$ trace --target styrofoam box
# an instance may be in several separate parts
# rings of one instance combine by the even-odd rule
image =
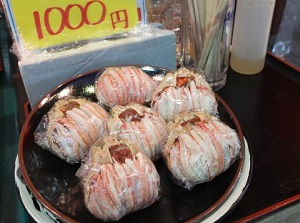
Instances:
[[[51,53],[31,55],[23,58],[18,63],[25,88],[31,107],[34,107],[49,91],[70,78],[89,71],[104,67],[118,65],[144,65],[155,66],[170,69],[176,69],[176,48],[175,35],[173,31],[165,30],[158,28],[160,26],[154,26],[150,35],[145,34],[123,38],[115,40],[108,40],[95,42],[91,42],[77,48]]]

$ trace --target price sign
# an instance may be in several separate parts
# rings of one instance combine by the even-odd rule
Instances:
[[[138,21],[138,13],[136,0],[5,0],[8,10],[6,11],[11,13],[11,17],[14,23],[12,27],[16,32],[19,43],[26,49],[34,49],[41,48],[63,44],[71,42],[108,36],[125,31],[133,27]]]

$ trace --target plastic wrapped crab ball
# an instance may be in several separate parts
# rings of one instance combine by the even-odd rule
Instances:
[[[84,202],[89,211],[96,217],[104,221],[115,221],[120,219],[124,216],[128,214],[147,207],[160,198],[160,177],[153,163],[137,146],[133,141],[127,140],[119,140],[114,137],[106,136],[92,147],[88,156],[76,173],[76,176],[80,178],[84,195]]]
[[[157,82],[156,82],[139,67],[129,66],[119,67],[110,67],[106,69],[102,74],[97,75],[95,82],[95,94],[100,103],[110,108],[116,105],[126,105],[130,103],[138,103],[142,104],[147,103],[151,101],[151,97],[153,92],[157,86]]]
[[[168,128],[169,136],[165,147],[162,153],[167,166],[171,173],[176,183],[188,189],[192,189],[196,185],[205,182],[210,181],[220,174],[227,170],[232,163],[239,157],[241,146],[239,138],[236,131],[215,117],[203,112],[187,112],[177,115],[175,121],[168,123]]]
[[[111,109],[109,118],[107,120],[107,125],[109,134],[117,137],[121,139],[130,139],[136,142],[139,146],[153,162],[161,157],[161,151],[164,146],[166,142],[167,136],[167,125],[164,119],[156,112],[152,109],[143,105],[137,104],[136,103],[123,106],[119,105],[115,106]]]
[[[163,79],[154,92],[152,98],[151,107],[160,114],[167,122],[174,120],[176,114],[187,111],[203,111],[212,115],[217,115],[217,103],[215,95],[208,83],[205,80],[201,74],[196,73],[191,70],[184,68],[180,68],[179,70],[172,72],[168,73]]]

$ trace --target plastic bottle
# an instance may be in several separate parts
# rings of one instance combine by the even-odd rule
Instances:
[[[239,73],[244,74],[255,74],[260,72],[264,67],[267,48],[270,31],[273,15],[275,3],[275,0],[237,0],[236,6],[236,10],[233,33],[232,42],[232,48],[231,52],[230,65],[232,69]]]

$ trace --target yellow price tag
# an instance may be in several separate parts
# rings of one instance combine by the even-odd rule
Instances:
[[[125,31],[133,27],[138,21],[138,16],[136,0],[11,0],[10,4],[13,14],[18,35],[22,46],[26,49],[34,49],[48,47],[77,41],[104,37]]]

